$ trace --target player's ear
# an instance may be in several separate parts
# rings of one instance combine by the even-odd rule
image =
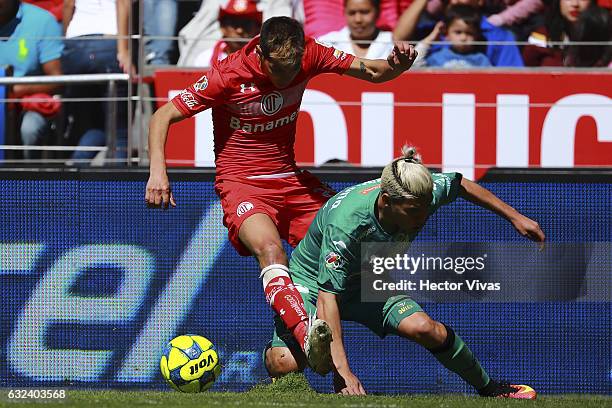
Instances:
[[[384,207],[389,207],[391,204],[391,198],[388,193],[384,192],[382,192],[381,195],[381,197]]]

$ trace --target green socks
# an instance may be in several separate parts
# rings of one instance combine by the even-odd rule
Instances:
[[[448,369],[454,372],[467,382],[478,390],[484,388],[489,382],[489,377],[480,364],[472,352],[460,337],[449,327],[445,325],[448,334],[447,338],[441,346],[430,350],[437,360]]]

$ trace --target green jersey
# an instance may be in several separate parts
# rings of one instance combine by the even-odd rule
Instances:
[[[305,237],[293,251],[290,263],[290,270],[295,283],[306,287],[315,297],[319,290],[336,294],[360,293],[361,256],[360,251],[362,242],[412,242],[418,233],[389,235],[381,226],[376,216],[375,209],[380,191],[380,178],[347,188],[334,196],[319,210]],[[433,183],[433,198],[428,210],[431,216],[439,207],[457,199],[462,176],[458,173],[432,173]]]

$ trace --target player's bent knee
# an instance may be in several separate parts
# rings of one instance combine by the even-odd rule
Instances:
[[[260,264],[283,264],[287,263],[287,258],[284,250],[280,242],[272,241],[266,241],[253,246],[252,251],[254,255],[260,262]]]
[[[288,348],[284,347],[274,347],[267,350],[266,355],[266,367],[269,373],[272,377],[276,377],[299,371],[299,367],[297,362]]]
[[[437,323],[424,313],[416,313],[402,320],[399,329],[402,335],[418,342],[422,340],[426,340],[435,337]]]

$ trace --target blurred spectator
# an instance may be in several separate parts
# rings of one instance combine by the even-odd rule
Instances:
[[[572,41],[579,43],[570,46],[568,50],[568,55],[564,62],[566,66],[581,67],[604,67],[609,65],[611,61],[612,46],[608,44],[596,45],[582,45],[578,42],[609,42],[612,40],[612,19],[609,10],[600,7],[595,4],[591,4],[588,8],[581,13],[573,31]]]
[[[483,39],[480,29],[480,16],[477,10],[467,5],[457,5],[447,8],[445,15],[444,22],[439,22],[429,36],[416,46],[420,58],[425,58],[427,66],[435,67],[454,68],[488,67],[492,65],[483,51],[485,47],[473,45],[473,41],[482,41]],[[446,41],[450,43],[450,47],[445,47],[427,56],[428,47],[438,36],[443,30]]]
[[[155,37],[176,37],[178,8],[177,0],[144,0],[143,4],[144,10],[144,35]],[[168,38],[152,38],[145,41],[145,63],[153,65],[168,65],[172,63],[175,46],[175,40]]]
[[[344,7],[346,2],[343,0],[303,0],[304,7],[305,21],[304,26],[305,34],[315,37],[319,37],[328,33],[341,30],[346,24],[346,19],[344,13]],[[412,0],[380,0],[379,15],[376,22],[376,26],[380,29],[386,31],[392,31],[397,24],[398,19],[402,12],[411,4]]]
[[[194,65],[201,67],[207,67],[212,65],[212,63],[223,59],[229,55],[239,50],[252,38],[259,34],[262,22],[262,12],[258,10],[255,1],[249,0],[231,0],[226,7],[219,9],[219,23],[223,39],[220,40],[211,48],[202,52],[195,60]]]
[[[486,46],[486,55],[493,66],[507,67],[518,66],[524,66],[519,50],[515,43],[516,41],[512,32],[503,28],[492,25],[485,16],[481,16],[480,21],[480,29],[485,40],[493,43]],[[443,14],[430,14],[426,9],[428,0],[415,0],[401,16],[395,31],[399,37],[409,37],[419,39],[426,37],[433,29],[436,23],[443,19]],[[450,0],[444,8],[455,5],[464,4],[480,10],[484,0]],[[436,48],[439,46],[433,46],[432,51]],[[448,47],[447,44],[442,47]]]
[[[61,40],[61,27],[52,15],[45,10],[29,4],[24,4],[17,0],[0,0],[0,37],[8,37],[8,40],[0,41],[0,65],[12,65],[15,77],[34,75],[62,75],[60,60],[63,46]],[[21,141],[25,146],[41,145],[50,134],[50,118],[58,113],[59,104],[50,102],[50,95],[58,91],[59,86],[50,84],[37,84],[27,85],[13,85],[11,92],[11,97],[20,98],[31,96],[30,100],[22,102],[22,108],[20,129]],[[40,157],[39,152],[33,151],[24,151],[24,158],[29,159]]]
[[[345,25],[341,30],[331,32],[319,37],[319,40],[347,53],[360,57],[371,59],[386,59],[394,47],[393,40],[405,40],[409,38],[403,34],[401,27],[396,27],[394,32],[381,30],[377,25],[381,11],[381,4],[380,0],[344,0],[344,9]]]
[[[489,10],[494,10],[498,12],[492,14],[487,17],[488,22],[495,26],[510,26],[518,24],[526,20],[532,15],[541,11],[544,7],[542,0],[500,0],[488,2]]]
[[[196,59],[205,51],[214,47],[217,41],[221,39],[221,32],[218,17],[220,8],[226,8],[231,0],[204,0],[200,9],[191,21],[179,31],[179,48],[180,56],[177,64],[181,66],[194,66]],[[303,23],[304,15],[301,0],[260,0],[256,1],[258,10],[262,11],[263,15],[263,21],[274,16],[289,16]]]
[[[23,0],[25,3],[29,3],[44,9],[48,11],[55,17],[58,22],[62,21],[63,0]]]
[[[344,14],[347,25],[339,31],[335,31],[322,36],[319,39],[323,42],[328,44],[340,50],[358,57],[373,59],[386,58],[391,52],[393,48],[393,34],[389,31],[382,31],[376,26],[376,22],[380,13],[380,0],[344,0]]]
[[[523,48],[523,57],[527,66],[564,66],[564,46],[557,44],[549,44],[552,42],[560,43],[569,42],[581,13],[594,3],[594,0],[553,0],[549,10],[546,24],[540,27],[533,32],[528,39],[529,44]]]
[[[134,75],[135,71],[129,50],[129,16],[131,4],[130,0],[64,0],[64,25],[66,29],[66,45],[62,59],[62,65],[66,74],[120,73],[125,72]],[[73,130],[79,140],[78,145],[101,146],[106,145],[105,123],[107,102],[90,102],[86,103],[71,103],[67,108],[68,113],[74,121]],[[122,158],[126,157],[127,136],[127,102],[120,100],[117,104],[117,157]],[[84,97],[93,98],[108,97],[108,83],[90,85],[78,84],[68,87],[67,97]],[[94,158],[96,152],[75,151],[73,158],[80,159]],[[117,97],[127,97],[127,84],[120,81],[117,85]]]

